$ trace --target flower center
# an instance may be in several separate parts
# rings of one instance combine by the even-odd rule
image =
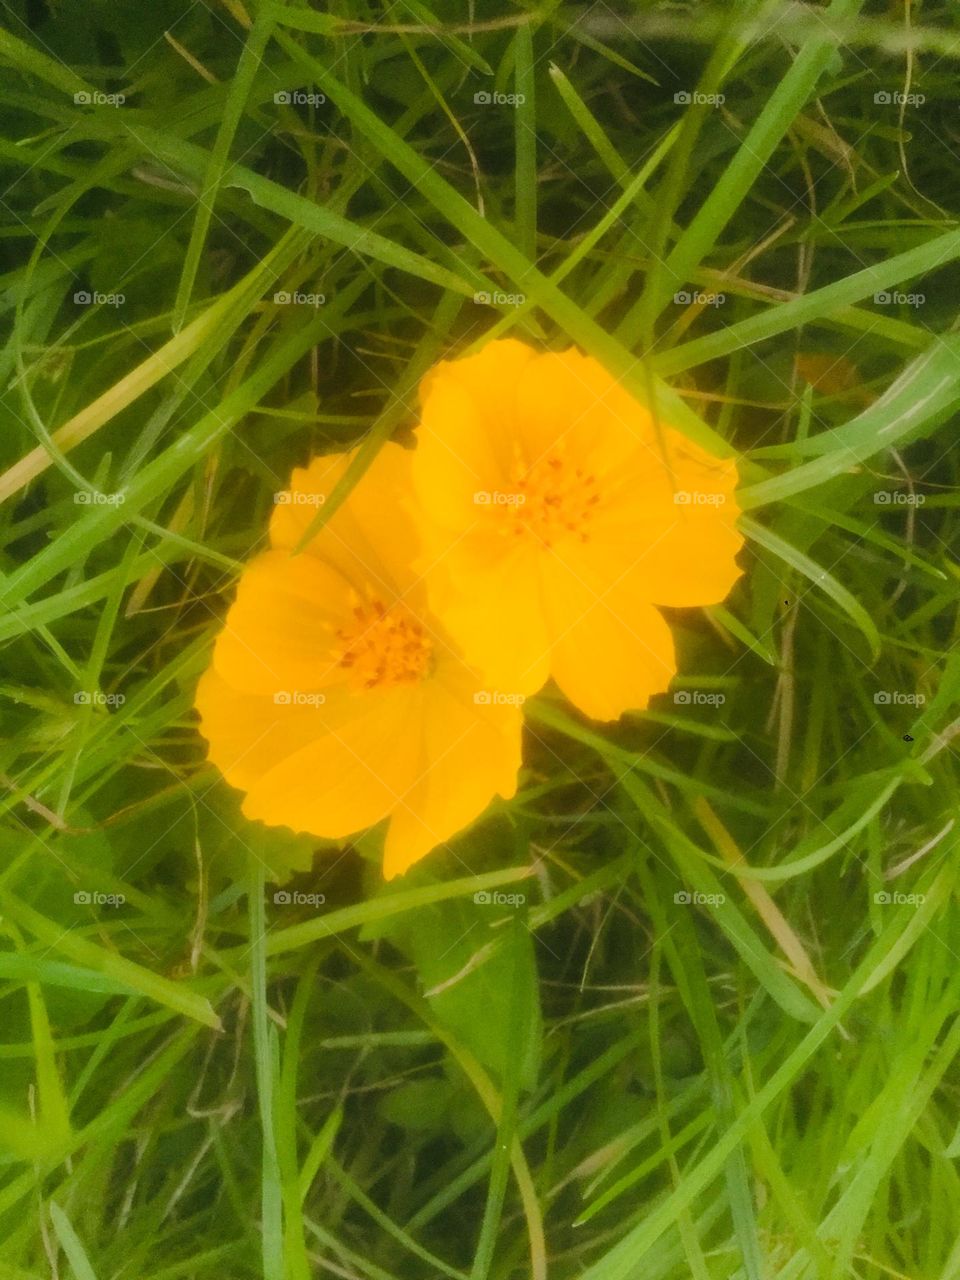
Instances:
[[[571,536],[578,537],[581,542],[588,542],[591,519],[601,496],[595,476],[569,456],[561,443],[531,465],[526,465],[519,457],[514,464],[512,478],[517,499],[512,507],[511,531],[516,535],[529,534],[550,548],[559,539]]]
[[[409,611],[399,604],[387,607],[378,599],[374,598],[354,605],[352,622],[336,630],[338,645],[336,656],[338,665],[349,672],[350,683],[358,692],[418,681],[431,669],[433,657],[432,645],[422,626]]]

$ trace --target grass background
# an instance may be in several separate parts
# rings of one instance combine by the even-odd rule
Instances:
[[[245,0],[111,4],[104,0],[16,0],[2,5],[0,101],[0,642],[0,1280],[246,1280],[432,1280],[882,1277],[960,1278],[957,846],[958,627],[958,206],[960,18],[950,4],[664,5],[333,0],[326,8]],[[673,613],[682,666],[676,690],[612,727],[586,723],[548,691],[529,706],[527,763],[519,796],[390,887],[380,882],[377,832],[344,855],[241,819],[236,796],[205,763],[190,704],[240,563],[262,542],[273,494],[310,454],[365,440],[358,473],[386,437],[410,433],[418,378],[435,359],[504,333],[588,351],[690,436],[742,454],[746,575],[723,608]],[[523,906],[474,902],[482,890],[525,895]],[[324,295],[322,306],[274,301],[294,293]]]

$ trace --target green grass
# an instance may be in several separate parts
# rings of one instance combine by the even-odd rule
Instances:
[[[958,215],[960,22],[952,6],[864,3],[658,6],[335,0],[325,7],[241,0],[115,5],[102,0],[12,0],[0,32],[0,644],[0,1280],[302,1280],[323,1275],[374,1280],[730,1280],[960,1280],[960,921],[957,910],[960,698]],[[204,755],[191,700],[240,566],[262,543],[274,493],[309,455],[364,443],[325,520],[388,438],[410,439],[419,377],[437,359],[509,333],[552,348],[577,344],[692,439],[741,455],[745,575],[723,607],[672,613],[681,664],[676,690],[614,726],[587,723],[549,689],[531,703],[519,794],[397,882],[382,884],[376,831],[345,852],[249,822]],[[479,891],[523,896],[523,903],[477,904]],[[295,293],[325,295],[320,306],[276,303]]]

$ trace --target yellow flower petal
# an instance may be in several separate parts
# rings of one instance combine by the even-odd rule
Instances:
[[[279,763],[316,739],[322,731],[318,715],[319,702],[303,699],[275,702],[273,697],[240,692],[228,683],[211,667],[202,676],[197,688],[195,704],[200,715],[200,733],[207,739],[209,757],[232,786],[247,790]]]
[[[516,389],[516,425],[526,459],[533,465],[559,449],[565,457],[570,458],[599,479],[616,479],[618,469],[640,446],[655,464],[657,449],[652,418],[648,410],[621,388],[598,362],[573,349],[560,353],[542,353],[524,368]]]
[[[599,363],[574,351],[538,355],[493,341],[478,357],[441,364],[425,382],[423,416],[412,467],[425,550],[423,561],[434,609],[470,659],[502,687],[530,693],[549,670],[579,707],[596,718],[612,718],[666,687],[675,663],[668,629],[651,604],[704,605],[722,601],[741,572],[734,559],[743,542],[735,526],[737,469],[732,461],[715,459],[664,422],[657,428],[648,409],[627,394]],[[466,481],[465,457],[470,466],[469,483],[492,491],[479,506]],[[491,443],[477,442],[478,423],[486,424]],[[468,439],[469,453],[451,446]]]
[[[214,666],[223,679],[239,691],[271,695],[296,690],[316,690],[343,678],[336,661],[336,631],[351,608],[350,586],[339,573],[311,556],[292,557],[285,553],[275,551],[264,553],[247,565],[238,583],[237,594],[215,646]]]
[[[210,668],[201,680],[196,696],[210,757],[231,784],[246,792],[242,807],[247,817],[332,839],[346,837],[389,817],[387,875],[397,874],[479,815],[495,794],[512,795],[519,763],[521,718],[518,706],[474,699],[483,686],[428,605],[416,565],[420,543],[405,507],[411,496],[410,454],[390,443],[383,448],[348,500],[299,556],[290,554],[321,502],[278,503],[270,529],[275,548],[254,560],[243,572]],[[349,463],[349,456],[318,460],[295,475],[290,492],[325,498]]]
[[[508,799],[514,794],[520,761],[521,713],[519,703],[505,702],[496,691],[480,690],[473,675],[458,664],[423,688],[417,723],[423,739],[419,772],[391,817],[385,842],[384,875],[388,880],[401,873],[474,820],[497,794]]]
[[[431,600],[433,607],[469,659],[471,665],[481,673],[487,685],[504,693],[535,694],[548,678],[551,640],[540,594],[536,588],[537,558],[534,549],[515,544],[506,555],[477,555],[469,558],[465,552],[450,561],[457,575],[451,577],[442,561],[433,566]]]
[[[411,749],[410,734],[416,732],[416,722],[410,719],[417,693],[403,687],[387,692],[363,696],[339,695],[315,712],[322,735],[297,749],[252,783],[241,808],[246,816],[332,839],[350,836],[390,815],[410,785],[416,758]]]
[[[552,562],[545,574],[544,594],[555,625],[551,664],[552,676],[565,695],[587,715],[598,720],[615,720],[627,710],[645,708],[652,696],[666,690],[677,669],[672,634],[660,611],[631,592],[628,584],[619,584],[599,593],[581,574],[557,559]],[[600,655],[596,661],[585,660],[585,655]]]
[[[411,454],[406,450],[390,442],[384,445],[347,498],[306,546],[305,552],[335,568],[357,588],[367,582],[386,595],[401,596],[416,588],[417,576],[413,568],[420,549],[418,532],[406,506],[411,486],[410,476]],[[315,458],[308,467],[295,469],[284,501],[277,503],[270,522],[271,545],[278,550],[293,550],[357,454],[352,452]]]

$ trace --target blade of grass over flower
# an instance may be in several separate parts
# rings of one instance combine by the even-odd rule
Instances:
[[[677,144],[671,154],[665,175],[656,193],[652,209],[642,239],[648,261],[642,292],[618,325],[616,336],[628,346],[635,346],[640,340],[647,351],[655,349],[655,321],[659,309],[657,299],[660,291],[673,292],[681,280],[668,287],[669,270],[664,262],[672,235],[676,234],[675,222],[692,169],[697,146],[712,110],[709,104],[718,94],[748,48],[735,25],[731,24],[718,38],[697,80],[698,97],[688,102],[682,118]],[[757,7],[764,18],[774,8],[775,0]],[[734,9],[744,9],[745,5],[735,4]],[[686,233],[679,232],[680,242]]]
[[[424,337],[408,363],[400,383],[362,441],[355,456],[311,521],[294,549],[295,553],[300,553],[342,505],[373,461],[383,444],[403,421],[413,415],[416,389],[421,379],[436,359],[440,338],[454,322],[462,304],[461,298],[455,293],[444,293],[434,315],[434,323],[427,328]]]

